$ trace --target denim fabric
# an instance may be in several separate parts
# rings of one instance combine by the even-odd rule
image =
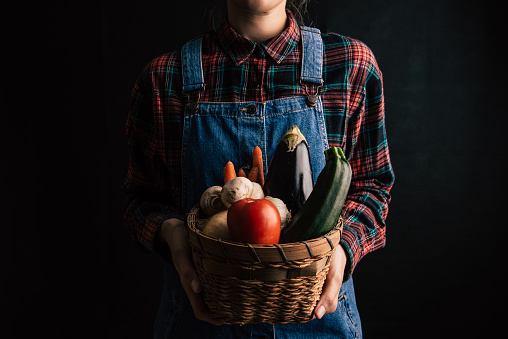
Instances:
[[[323,82],[322,78],[323,56],[323,43],[318,28],[302,27],[301,32],[303,41],[302,68],[302,81],[317,84],[322,84]]]
[[[178,274],[172,265],[167,264],[164,271],[165,279],[161,302],[155,325],[155,334],[154,339],[185,338],[190,339],[194,338],[201,339],[250,338],[305,339],[318,338],[322,339],[333,338],[342,338],[346,339],[357,338],[362,338],[361,322],[357,308],[352,277],[343,283],[339,295],[337,310],[332,314],[327,314],[321,319],[315,319],[304,324],[296,324],[274,325],[266,324],[228,325],[216,326],[196,319],[186,295],[179,281]]]
[[[183,85],[183,91],[187,92],[196,90],[204,87],[204,81],[203,70],[201,61],[202,51],[202,38],[197,38],[190,41],[183,46],[181,51],[182,63]]]

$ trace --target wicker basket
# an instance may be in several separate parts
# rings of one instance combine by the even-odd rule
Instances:
[[[331,257],[340,240],[343,223],[341,218],[336,227],[325,236],[304,242],[273,245],[254,245],[222,240],[208,236],[199,231],[197,224],[205,218],[197,205],[188,213],[187,222],[194,263],[203,287],[204,299],[214,318],[225,324],[268,323],[272,324],[304,323],[312,319],[313,311],[321,294],[324,281],[329,268]]]

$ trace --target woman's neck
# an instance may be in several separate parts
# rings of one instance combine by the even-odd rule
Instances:
[[[260,43],[280,34],[286,28],[287,20],[287,15],[285,10],[286,4],[286,0],[227,0],[228,8],[228,21],[237,32],[246,38],[257,43]]]

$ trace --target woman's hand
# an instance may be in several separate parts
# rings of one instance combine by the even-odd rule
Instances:
[[[189,299],[195,315],[197,319],[209,322],[215,325],[220,325],[211,316],[209,310],[204,301],[197,273],[192,262],[191,249],[188,239],[188,232],[182,220],[173,218],[165,221],[160,229],[159,238],[167,243],[171,251],[173,263],[180,276],[181,283]]]
[[[314,311],[314,316],[320,320],[325,314],[329,314],[335,312],[337,307],[339,294],[343,279],[347,258],[344,250],[342,246],[339,246],[332,256],[329,272],[328,273],[323,287],[323,291]]]

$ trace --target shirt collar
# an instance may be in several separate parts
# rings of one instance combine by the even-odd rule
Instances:
[[[251,56],[257,46],[260,46],[276,63],[280,63],[292,50],[298,43],[300,39],[300,32],[299,27],[291,11],[286,10],[289,24],[281,34],[270,39],[262,43],[258,44],[242,36],[234,30],[227,20],[224,21],[217,37],[219,42],[225,51],[236,65],[239,65]]]

